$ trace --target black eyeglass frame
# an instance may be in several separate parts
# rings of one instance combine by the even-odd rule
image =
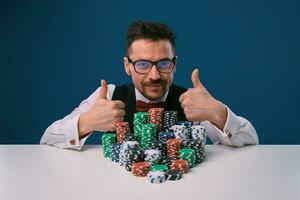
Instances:
[[[177,56],[175,56],[171,59],[163,59],[156,61],[143,60],[143,59],[135,61],[132,61],[127,55],[128,62],[133,65],[135,72],[139,74],[145,74],[149,73],[154,65],[155,65],[157,69],[160,73],[167,74],[172,73],[176,65],[177,60]],[[164,61],[171,61],[173,63],[173,67],[171,71],[169,72],[161,72],[157,66],[158,63]],[[138,62],[140,62],[143,61],[151,63],[152,65],[147,72],[143,73],[137,71],[135,65]]]

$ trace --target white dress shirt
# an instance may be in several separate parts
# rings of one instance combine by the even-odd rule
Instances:
[[[56,121],[51,125],[47,128],[41,139],[40,144],[46,144],[61,148],[66,148],[80,150],[84,144],[86,140],[90,135],[90,134],[83,138],[79,140],[78,124],[78,120],[81,114],[88,111],[91,108],[99,94],[101,87],[99,87],[95,92],[86,99],[82,101],[78,107],[73,110],[70,114],[66,116],[62,119]],[[205,127],[207,135],[214,144],[223,144],[227,145],[240,147],[249,144],[259,144],[258,137],[256,131],[250,122],[246,119],[242,117],[236,115],[226,106],[228,115],[226,123],[223,130],[220,130],[214,125],[208,121],[203,121],[199,123]],[[111,101],[115,87],[116,86],[112,84],[108,84],[107,99]],[[151,102],[146,98],[135,88],[136,100],[140,100],[149,103],[147,102]],[[168,92],[160,99],[160,100],[154,102],[164,101],[166,100]]]

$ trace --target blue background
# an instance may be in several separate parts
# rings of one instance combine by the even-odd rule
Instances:
[[[191,88],[190,73],[196,65],[200,70],[200,79],[214,97],[227,104],[235,113],[244,116],[252,122],[258,133],[261,144],[300,144],[300,136],[298,128],[300,120],[299,97],[300,48],[299,1],[283,0],[251,0],[247,1],[235,0],[177,1],[65,1],[61,0],[41,1],[28,0],[26,1],[1,1],[0,8],[1,35],[0,39],[1,91],[1,130],[0,144],[37,144],[45,129],[53,122],[71,112],[81,101],[89,96],[99,85],[100,79],[105,79],[110,83],[120,84],[130,81],[123,69],[122,60],[124,53],[125,36],[129,23],[140,19],[161,21],[171,26],[178,36],[177,45],[179,61],[174,83]],[[99,142],[97,135],[88,142]]]

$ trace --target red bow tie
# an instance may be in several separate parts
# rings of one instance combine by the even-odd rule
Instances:
[[[136,108],[137,112],[149,112],[147,111],[151,108],[166,108],[166,102],[152,103],[146,103],[142,101],[138,100],[136,103]]]

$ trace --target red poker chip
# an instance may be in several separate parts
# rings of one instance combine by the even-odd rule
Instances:
[[[124,139],[124,135],[128,133],[130,133],[130,127],[128,122],[117,122],[115,125],[116,130],[116,134],[117,142],[122,142]]]
[[[176,170],[181,170],[185,173],[187,173],[189,168],[188,163],[188,161],[179,159],[177,160],[172,160],[172,162],[170,166],[171,169]]]
[[[132,163],[132,172],[134,176],[144,177],[148,175],[147,174],[149,171],[150,167],[150,163],[148,162],[134,162],[136,163]]]

